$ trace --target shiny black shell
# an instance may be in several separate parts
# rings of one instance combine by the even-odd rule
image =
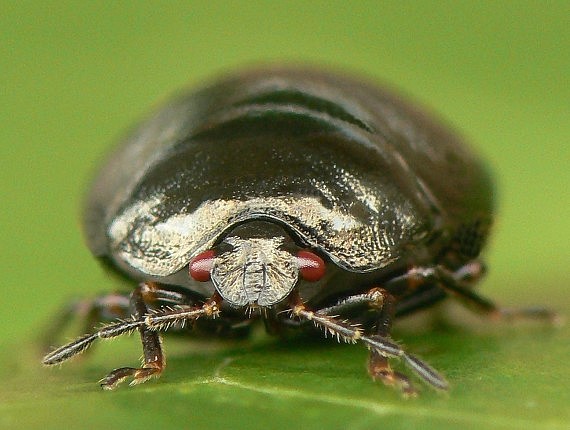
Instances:
[[[180,95],[148,118],[112,153],[94,181],[86,203],[84,221],[88,245],[95,255],[105,259],[129,277],[189,287],[208,297],[214,287],[193,282],[186,273],[190,258],[214,245],[234,226],[252,219],[269,219],[281,225],[300,246],[312,248],[329,260],[337,271],[353,274],[350,279],[373,279],[414,266],[440,264],[455,268],[478,255],[486,237],[493,213],[492,184],[487,169],[456,134],[422,109],[390,91],[369,82],[322,71],[295,69],[260,69],[227,76],[199,90]],[[352,290],[351,284],[336,288]]]

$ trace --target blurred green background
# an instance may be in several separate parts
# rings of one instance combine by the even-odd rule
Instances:
[[[214,344],[190,353],[174,341],[174,357],[162,381],[111,393],[100,392],[94,382],[113,366],[132,363],[139,353],[135,338],[103,346],[92,358],[58,371],[38,368],[33,343],[44,325],[69,297],[113,290],[117,285],[102,272],[83,244],[78,210],[84,190],[97,163],[124,130],[172,92],[238,66],[264,62],[302,62],[339,67],[394,84],[435,109],[466,134],[496,171],[500,204],[496,230],[488,253],[489,275],[480,288],[483,293],[509,305],[544,303],[566,314],[570,307],[568,265],[570,253],[570,2],[422,1],[258,1],[146,2],[0,1],[0,144],[2,148],[0,229],[4,252],[0,264],[3,285],[0,320],[0,428],[55,428],[64,424],[77,428],[127,428],[144,423],[172,427],[234,428],[270,425],[274,428],[307,427],[322,423],[331,428],[431,428],[570,428],[568,385],[569,326],[556,330],[540,327],[492,327],[469,320],[464,327],[424,333],[402,332],[399,338],[447,374],[455,388],[448,397],[428,392],[412,403],[369,381],[364,370],[365,350],[298,343],[286,346],[262,338],[260,347],[239,345],[219,350]],[[219,374],[224,369],[225,382],[208,378]]]

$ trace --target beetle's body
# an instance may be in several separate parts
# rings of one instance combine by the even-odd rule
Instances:
[[[146,122],[112,156],[93,184],[84,217],[89,246],[95,255],[110,258],[121,269],[136,278],[186,286],[209,297],[214,291],[212,285],[193,282],[184,269],[192,257],[209,248],[236,224],[252,219],[267,218],[279,223],[300,243],[323,252],[341,269],[360,274],[371,272],[361,284],[412,266],[436,264],[462,230],[491,224],[492,190],[487,172],[477,158],[464,147],[456,136],[392,94],[349,79],[318,72],[275,70],[241,75],[179,98]],[[329,280],[326,287],[310,285],[302,295],[305,300],[318,293],[355,293],[354,282],[334,287]],[[486,231],[482,227],[472,242],[460,249],[465,255],[455,254],[459,265],[477,256]]]
[[[432,304],[450,291],[470,300],[488,313],[498,310],[491,303],[473,294],[470,288],[481,272],[477,260],[493,216],[492,184],[486,168],[457,135],[408,102],[390,92],[344,76],[315,71],[288,69],[264,69],[231,76],[193,93],[179,97],[148,119],[113,153],[96,178],[88,196],[84,222],[90,250],[120,272],[144,283],[131,296],[131,320],[111,325],[49,354],[43,362],[54,365],[83,350],[97,337],[110,337],[139,328],[145,350],[145,364],[141,369],[123,368],[112,372],[103,383],[109,389],[129,375],[138,383],[161,372],[163,363],[157,331],[205,317],[227,316],[231,322],[261,318],[270,319],[272,328],[308,320],[348,342],[362,341],[373,351],[369,372],[389,384],[397,384],[410,394],[414,390],[406,377],[388,368],[387,357],[402,357],[426,382],[443,389],[447,384],[435,371],[388,340],[393,313],[403,313]],[[335,313],[355,316],[351,323],[336,318]],[[366,321],[361,329],[351,324]]]

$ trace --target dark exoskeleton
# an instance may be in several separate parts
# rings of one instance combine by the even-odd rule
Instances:
[[[316,327],[342,341],[365,344],[371,351],[368,369],[372,377],[400,388],[406,395],[417,392],[408,377],[390,367],[389,359],[398,358],[429,385],[444,390],[449,386],[442,376],[423,361],[403,349],[389,337],[393,319],[433,304],[450,295],[459,297],[483,313],[499,317],[520,315],[551,316],[546,310],[504,311],[472,291],[483,270],[479,258],[493,218],[493,185],[486,168],[457,135],[417,107],[389,91],[358,80],[313,70],[261,69],[230,76],[193,93],[182,95],[142,123],[109,158],[89,192],[84,217],[87,240],[93,254],[127,277],[142,282],[130,295],[114,294],[70,307],[62,322],[79,313],[89,315],[89,323],[114,317],[118,319],[48,354],[43,361],[47,366],[59,363],[85,350],[96,339],[113,337],[139,330],[145,358],[141,368],[117,368],[101,381],[103,388],[111,389],[127,377],[137,384],[161,373],[165,364],[158,333],[172,327],[201,326],[228,333],[261,318],[271,333],[280,333],[285,327]]]

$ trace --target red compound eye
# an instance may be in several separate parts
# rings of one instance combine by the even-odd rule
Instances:
[[[198,255],[193,259],[191,261],[189,265],[189,272],[191,277],[195,280],[200,282],[204,282],[210,280],[210,273],[213,266],[215,255],[214,250],[208,250]]]
[[[310,251],[306,250],[300,250],[297,254],[297,262],[301,276],[304,279],[311,282],[317,281],[323,277],[325,273],[326,265],[322,258]]]

